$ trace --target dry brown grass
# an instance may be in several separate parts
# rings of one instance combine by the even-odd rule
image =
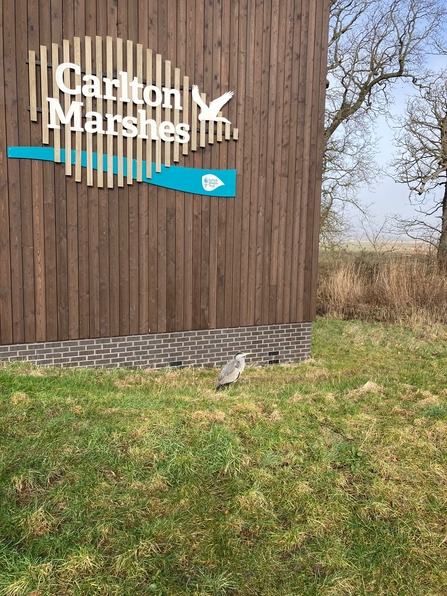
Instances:
[[[420,325],[438,323],[447,324],[447,273],[438,267],[434,255],[427,253],[387,253],[383,254],[363,252],[355,254],[348,252],[325,253],[320,257],[319,280],[317,303],[317,311],[319,315],[336,318],[365,320]]]

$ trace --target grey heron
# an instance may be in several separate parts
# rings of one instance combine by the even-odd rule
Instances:
[[[245,357],[251,354],[250,353],[242,352],[238,352],[235,357],[226,364],[220,373],[218,379],[216,386],[216,390],[217,390],[223,387],[228,386],[238,380],[245,367]]]

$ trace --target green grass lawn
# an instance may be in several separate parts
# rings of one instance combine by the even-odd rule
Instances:
[[[319,320],[314,326],[313,360],[294,366],[248,367],[239,383],[222,392],[213,391],[218,372],[212,369],[152,370],[59,370],[16,364],[0,367],[0,596],[138,595],[291,595],[422,595],[447,595],[447,328],[409,330],[391,325]]]

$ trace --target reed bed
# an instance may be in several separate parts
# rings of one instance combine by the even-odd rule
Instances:
[[[317,300],[317,314],[329,318],[354,319],[415,325],[422,324],[447,323],[447,272],[438,266],[435,255],[427,252],[389,253],[375,253],[364,251],[357,253],[346,251],[335,252],[323,252],[320,257],[318,293]]]

